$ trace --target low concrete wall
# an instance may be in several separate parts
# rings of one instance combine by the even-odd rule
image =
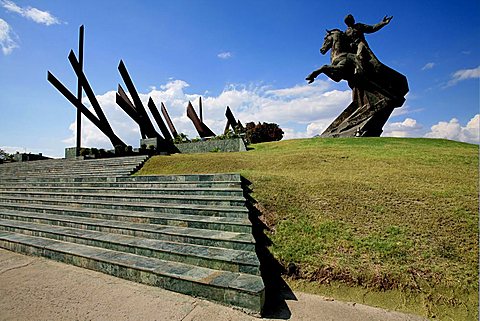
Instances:
[[[247,150],[245,142],[242,138],[232,138],[234,139],[217,140],[213,139],[205,141],[193,142],[187,143],[175,144],[175,148],[176,147],[180,153],[197,153],[220,152],[234,152],[245,151]],[[65,159],[73,159],[84,158],[83,156],[75,157],[76,150],[75,146],[69,148],[65,148]],[[143,139],[139,142],[148,146],[153,144],[156,148],[158,143],[156,138],[152,139]],[[138,152],[138,149],[135,150]]]
[[[77,148],[75,147],[69,147],[65,148],[65,159],[75,159],[77,157],[76,154]]]
[[[218,140],[213,139],[205,141],[194,142],[188,143],[175,144],[180,153],[195,153],[218,152],[233,152],[246,151],[246,144],[242,138],[236,138],[232,139]]]
[[[18,153],[17,151],[17,153],[13,155],[13,157],[14,161],[18,162],[33,161],[50,159],[50,157],[46,157],[42,155],[42,153],[37,154],[25,153]]]

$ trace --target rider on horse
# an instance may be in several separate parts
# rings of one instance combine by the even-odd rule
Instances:
[[[350,14],[345,17],[345,21],[347,28],[345,33],[338,29],[327,30],[327,34],[325,37],[324,43],[320,51],[323,55],[331,48],[331,65],[325,65],[309,74],[306,79],[311,84],[319,74],[324,73],[332,79],[337,82],[343,79],[349,80],[355,75],[365,76],[365,74],[374,74],[378,72],[382,64],[370,49],[364,35],[378,31],[390,22],[393,17],[389,17],[385,16],[381,22],[374,25],[368,25],[360,23],[356,23],[353,16]]]
[[[394,16],[389,17],[385,16],[381,22],[374,25],[369,25],[361,23],[356,23],[353,15],[349,14],[345,17],[344,21],[347,26],[345,33],[350,40],[353,52],[356,53],[357,66],[362,66],[364,69],[370,63],[376,71],[380,65],[380,62],[371,50],[365,38],[364,34],[368,34],[373,33],[379,30],[388,24]]]

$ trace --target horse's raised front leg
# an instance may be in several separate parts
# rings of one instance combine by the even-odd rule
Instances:
[[[325,69],[329,66],[327,65],[323,65],[322,67],[314,71],[306,77],[306,81],[307,80],[309,84],[314,82],[315,78],[322,73],[324,73]]]

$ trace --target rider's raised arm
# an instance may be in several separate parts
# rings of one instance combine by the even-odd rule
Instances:
[[[356,27],[362,31],[367,34],[376,32],[388,24],[390,24],[389,23],[393,17],[394,16],[389,17],[385,16],[382,21],[374,25],[370,25],[359,23],[356,24]]]

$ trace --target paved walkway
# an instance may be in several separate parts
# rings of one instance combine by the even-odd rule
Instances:
[[[100,273],[41,258],[27,256],[0,249],[0,320],[134,320],[185,321],[189,320],[232,321],[260,320],[233,309],[203,300],[124,280]],[[362,305],[329,300],[319,296],[302,293],[295,293],[293,298],[277,308],[267,320],[289,320],[322,321],[326,320],[371,321],[415,321],[424,319],[416,316],[387,311]]]

